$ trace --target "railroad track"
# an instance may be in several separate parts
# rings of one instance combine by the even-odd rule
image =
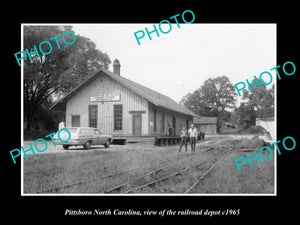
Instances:
[[[185,193],[187,194],[191,192],[207,175],[211,172],[214,167],[215,167],[235,148],[233,147],[231,147],[228,151],[224,153],[222,157],[215,162],[208,170],[201,175],[199,179],[197,179],[195,183],[188,188]]]
[[[131,168],[113,173],[104,175],[97,177],[86,179],[72,183],[67,184],[49,188],[47,188],[37,191],[36,193],[40,194],[43,193],[57,193],[65,189],[72,188],[72,187],[81,185],[86,183],[90,183],[96,181],[104,181],[107,179],[112,178],[118,175],[126,174],[132,172],[136,170],[140,170],[141,171],[147,168],[139,167],[133,167]],[[176,159],[176,155],[175,157],[173,156],[159,165],[154,166],[156,167],[163,168],[163,167],[170,166],[181,160]],[[154,169],[158,171],[161,169]],[[210,147],[208,150],[211,149]]]
[[[147,187],[147,188],[149,187],[173,178],[179,175],[181,175],[186,172],[199,166],[205,163],[210,162],[210,160],[204,160],[204,161],[191,166],[187,168],[183,169],[179,171],[177,171],[161,178],[156,179],[146,183],[137,187],[135,187],[127,191],[126,193],[133,193],[137,192],[137,191]]]
[[[152,176],[151,175],[155,176],[159,172],[165,169],[169,169],[170,167],[169,165],[149,172],[143,175],[132,180],[129,180],[123,183],[113,187],[104,191],[104,193],[142,193],[140,191],[145,188],[150,188],[154,189],[156,185],[164,182],[174,178],[179,175],[182,175],[188,171],[193,170],[202,165],[209,162],[210,164],[209,168],[203,173],[200,172],[200,176],[197,176],[196,182],[195,182],[189,187],[187,189],[184,193],[190,193],[199,183],[202,180],[211,172],[216,165],[217,165],[232,151],[233,147],[232,147],[224,153],[222,157],[217,160],[216,162],[212,163],[215,160],[211,159],[208,159],[197,162],[195,162],[191,165],[182,169],[180,169],[174,172],[169,173],[163,176],[159,176],[158,178],[150,179],[146,179]],[[139,185],[134,184],[142,180],[146,181]],[[203,152],[209,151],[215,148],[212,147],[202,151]]]
[[[150,186],[168,179],[175,176],[183,173],[189,170],[209,161],[210,160],[204,160],[187,168],[183,168],[179,165],[182,161],[186,161],[190,160],[185,158],[176,162],[171,163],[165,166],[155,169],[144,174],[138,177],[115,186],[104,191],[104,193],[133,193],[140,189],[144,187]],[[168,170],[176,169],[179,166],[180,169],[174,172],[168,173]]]
[[[139,169],[139,167],[134,167],[129,169],[117,172],[118,173],[104,175],[102,176],[90,179],[86,179],[78,182],[68,184],[56,187],[45,189],[36,192],[39,193],[48,193],[57,192],[59,190],[68,188],[79,185],[86,183],[95,181],[96,180],[107,179],[107,178],[115,176],[121,174],[133,171]]]
[[[125,182],[106,188],[102,189],[101,193],[140,193],[145,188],[155,188],[157,185],[177,177],[181,175],[182,176],[186,173],[191,170],[195,170],[198,174],[196,181],[183,193],[190,193],[204,178],[226,155],[230,153],[233,147],[225,152],[223,156],[215,162],[214,162],[212,166],[213,159],[207,159],[196,162],[191,163],[192,157],[188,157],[179,159],[175,157],[171,157],[171,159],[164,162],[159,166],[157,164],[156,168],[137,175],[132,179],[128,178]],[[104,181],[107,179],[120,175],[122,176],[131,172],[146,169],[139,167],[133,167],[128,169],[111,174],[103,175],[99,177],[92,178],[56,187],[40,190],[35,193],[61,193],[59,191],[87,183],[90,183],[96,181]],[[203,173],[198,171],[197,172],[197,168],[204,165],[209,162],[210,164],[209,168]],[[210,147],[206,149],[202,149],[201,154],[208,151],[215,149],[214,147]],[[189,163],[188,166],[180,166],[182,165],[186,164]],[[188,161],[184,163],[184,161]]]
[[[59,192],[57,191],[80,185],[82,184],[91,182],[99,180],[104,180],[118,175],[123,174],[139,169],[141,169],[141,167],[133,167],[131,168],[113,173],[104,175],[97,177],[86,179],[72,183],[67,184],[49,188],[45,188],[36,192],[37,193],[48,193]],[[143,151],[147,151],[149,149],[143,149]],[[125,164],[130,161],[132,160],[132,159],[125,162]],[[135,160],[137,160],[136,158]]]

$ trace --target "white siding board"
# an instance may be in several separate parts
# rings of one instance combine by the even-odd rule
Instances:
[[[148,135],[148,101],[114,80],[105,75],[101,75],[92,82],[82,89],[77,92],[76,94],[67,101],[66,110],[66,126],[71,126],[71,115],[80,115],[80,126],[89,126],[88,115],[88,105],[93,104],[98,105],[98,127],[102,132],[115,134],[118,135],[132,135],[132,114],[129,114],[129,111],[139,111],[143,110],[147,112],[142,115],[142,135]],[[123,131],[114,131],[113,128],[114,119],[113,116],[113,104],[123,104]],[[114,102],[90,102],[89,99],[91,94],[109,94],[107,93],[117,94],[121,94],[121,100]]]

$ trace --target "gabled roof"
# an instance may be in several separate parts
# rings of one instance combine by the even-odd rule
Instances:
[[[131,90],[137,94],[141,96],[156,106],[161,107],[166,109],[195,117],[199,117],[192,112],[176,102],[169,97],[153,90],[135,82],[121,76],[115,74],[108,70],[104,69],[100,69],[100,71],[86,79],[71,91],[67,95],[51,106],[51,109],[57,109],[61,107],[66,104],[66,101],[76,94],[80,90],[102,74],[103,73]]]

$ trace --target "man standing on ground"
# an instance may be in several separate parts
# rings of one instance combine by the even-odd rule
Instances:
[[[180,133],[181,141],[180,145],[179,152],[181,152],[181,149],[183,145],[185,146],[185,150],[187,153],[187,143],[188,133],[186,128],[182,127]]]
[[[197,128],[193,125],[195,124],[191,124],[191,128],[188,131],[190,139],[191,147],[191,151],[194,152],[195,152],[195,149],[197,137]]]

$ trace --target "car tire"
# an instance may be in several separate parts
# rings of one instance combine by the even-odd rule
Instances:
[[[91,145],[90,141],[88,141],[84,144],[83,148],[84,146],[84,149],[88,149],[86,150],[90,149],[90,145]]]
[[[106,147],[104,148],[109,148],[109,147],[111,143],[109,138],[104,145]]]
[[[69,146],[67,145],[63,145],[63,149],[68,150],[69,148]]]

